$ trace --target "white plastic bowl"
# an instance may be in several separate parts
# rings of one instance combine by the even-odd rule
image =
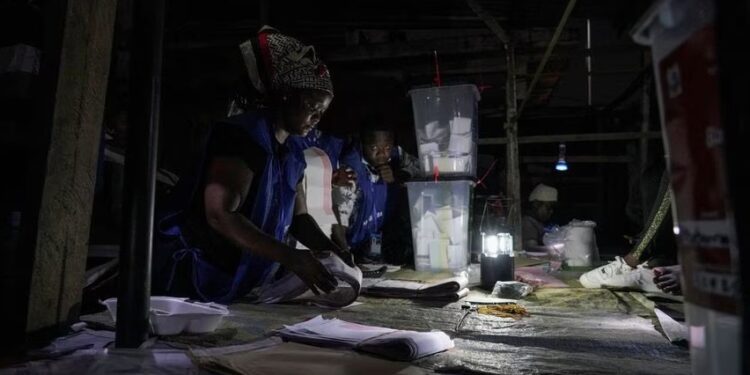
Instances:
[[[150,323],[152,333],[163,336],[184,333],[199,334],[213,332],[229,312],[225,306],[214,303],[206,303],[190,301],[186,298],[157,296],[151,296],[150,301]],[[106,306],[113,320],[116,321],[117,311],[117,298],[111,298],[101,302]]]

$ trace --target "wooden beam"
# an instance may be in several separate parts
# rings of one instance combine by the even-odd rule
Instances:
[[[545,52],[545,54],[541,62],[538,66],[533,79],[527,89],[526,94],[518,110],[518,115],[521,115],[525,106],[528,101],[533,90],[551,55],[553,50],[557,43],[559,38],[576,3],[576,0],[569,0],[568,4],[565,10]]]
[[[613,133],[594,133],[572,134],[544,135],[518,137],[518,144],[546,143],[567,142],[586,142],[609,141],[621,141],[630,140],[651,139],[661,138],[661,132],[617,132]],[[508,137],[504,138],[483,138],[478,140],[478,145],[499,145],[508,143]]]
[[[632,157],[625,155],[572,155],[570,156],[566,156],[566,161],[569,163],[600,163],[604,164],[611,163],[629,163],[635,161]],[[551,165],[558,160],[558,155],[547,155],[543,156],[521,156],[521,163],[548,163]]]
[[[324,57],[325,61],[334,67],[346,63],[358,63],[379,60],[398,59],[422,56],[436,50],[443,56],[469,54],[485,54],[489,52],[496,52],[503,49],[504,43],[494,34],[488,33],[474,35],[437,37],[426,39],[420,38],[390,43],[381,43],[353,45],[326,53]],[[523,38],[524,44],[516,47],[517,50],[523,48],[518,57],[520,61],[521,54],[533,56],[532,60],[543,58],[543,41]],[[578,33],[571,31],[563,33],[558,44],[575,48],[579,47]],[[527,38],[538,38],[545,34],[541,32],[536,32],[529,30],[522,30],[521,35],[531,35]]]
[[[443,56],[453,54],[463,54],[497,52],[502,50],[503,46],[494,35],[484,35],[486,36],[450,38],[432,40],[400,42],[396,43],[364,45],[349,47],[326,54],[325,59],[326,63],[365,62],[378,59],[395,59],[425,56],[430,56],[435,49]]]
[[[506,151],[506,184],[507,196],[510,200],[508,214],[508,225],[510,226],[514,244],[514,249],[519,252],[522,248],[521,213],[520,169],[519,156],[517,133],[518,129],[517,117],[517,93],[514,49],[512,44],[506,44],[506,56],[507,60],[506,64],[508,68],[506,88],[506,121],[504,125],[506,133],[507,144]]]
[[[59,329],[78,318],[82,288],[84,278],[97,163],[109,69],[117,0],[67,0],[64,12],[64,25],[61,35],[62,43],[59,66],[49,69],[56,69],[56,84],[48,95],[54,96],[52,113],[47,114],[47,126],[51,127],[45,165],[37,173],[41,174],[42,188],[39,207],[36,225],[31,229],[33,260],[25,330],[30,333]]]
[[[500,40],[504,44],[510,44],[510,39],[506,32],[499,24],[493,15],[483,9],[479,3],[475,0],[466,0],[467,4],[474,12]]]

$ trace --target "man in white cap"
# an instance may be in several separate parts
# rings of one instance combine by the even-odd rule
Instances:
[[[544,223],[550,220],[554,210],[554,206],[557,202],[558,193],[556,188],[542,184],[538,184],[532,191],[529,196],[530,205],[529,210],[522,218],[522,236],[523,246],[525,250],[535,252],[546,251],[542,240],[544,233]]]

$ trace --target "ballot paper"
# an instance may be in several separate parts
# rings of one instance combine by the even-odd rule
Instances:
[[[363,325],[336,319],[325,319],[321,315],[310,320],[282,328],[279,333],[283,339],[290,341],[325,347],[352,348],[359,351],[375,354],[394,360],[405,361],[411,361],[453,348],[455,343],[442,331],[422,332],[399,330],[389,328]]]
[[[303,183],[306,199],[307,211],[314,219],[324,233],[330,236],[332,232],[332,226],[338,222],[332,208],[332,177],[333,169],[330,159],[324,151],[316,147],[310,147],[304,151],[306,165]],[[299,242],[296,248],[306,249],[306,247]]]
[[[442,127],[438,121],[433,121],[425,124],[425,138],[427,138],[422,141],[430,142],[443,143],[445,138],[448,136],[449,132],[447,128],[443,126]]]
[[[422,144],[419,147],[420,154],[427,155],[440,152],[439,151],[439,147],[438,143],[433,142]]]
[[[445,270],[449,269],[456,270],[465,269],[468,261],[468,222],[468,216],[465,210],[459,210],[447,205],[431,211],[425,211],[414,229],[417,240],[414,247],[417,258],[415,262],[418,270]]]
[[[362,287],[362,294],[376,296],[392,298],[407,298],[456,301],[468,295],[469,291],[468,287],[468,277],[462,275],[448,278],[428,283],[414,281],[390,279],[376,279],[372,281],[367,281]]]
[[[341,375],[355,374],[360,375],[413,375],[432,374],[432,371],[414,366],[408,363],[392,361],[348,350],[340,350],[318,347],[290,342],[283,342],[280,338],[275,337],[254,343],[234,346],[203,349],[190,349],[190,358],[203,369],[213,374],[287,375],[310,374]]]
[[[256,303],[269,303],[291,302],[309,303],[317,306],[335,308],[347,306],[356,300],[360,292],[362,281],[362,271],[356,267],[351,267],[344,263],[338,256],[333,254],[319,260],[333,275],[338,280],[338,285],[334,291],[327,294],[315,295],[297,275],[290,272],[279,279],[263,287],[257,297]]]
[[[660,323],[662,330],[670,341],[673,343],[684,342],[688,340],[689,334],[687,326],[685,324],[677,321],[662,310],[658,308],[654,308],[654,311]]]
[[[449,142],[448,150],[453,153],[460,154],[468,154],[472,152],[473,144],[473,140],[470,134],[463,135],[455,134],[451,134]]]
[[[472,127],[472,119],[465,117],[456,117],[449,122],[452,135],[453,134],[467,134],[471,133]]]

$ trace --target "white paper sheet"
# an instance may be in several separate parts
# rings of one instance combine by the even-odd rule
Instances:
[[[468,154],[472,152],[473,146],[473,141],[470,134],[463,135],[455,134],[451,134],[449,143],[448,150],[453,153],[464,154]]]
[[[333,347],[349,347],[393,359],[406,361],[415,360],[428,355],[447,350],[454,347],[454,343],[445,333],[437,331],[429,332],[421,332],[397,330],[389,328],[352,323],[337,319],[324,319],[321,315],[304,322],[284,327],[279,332],[282,337],[288,340],[315,345]]]
[[[333,169],[329,158],[323,150],[312,146],[304,151],[305,159],[307,165],[303,182],[305,191],[307,208],[308,212],[315,220],[323,232],[329,236],[332,232],[331,226],[338,223],[333,211],[332,202],[332,185],[331,185]],[[298,244],[298,248],[307,248],[302,245]]]
[[[356,267],[351,267],[344,263],[338,256],[332,254],[327,257],[319,260],[336,278],[339,285],[334,291],[328,294],[315,295],[299,277],[290,272],[280,279],[264,287],[259,294],[257,303],[275,303],[291,301],[306,302],[324,307],[342,307],[350,304],[356,300],[360,292],[362,281],[362,271]]]
[[[455,117],[450,123],[451,133],[456,134],[467,134],[471,132],[472,128],[472,119],[465,117]]]

